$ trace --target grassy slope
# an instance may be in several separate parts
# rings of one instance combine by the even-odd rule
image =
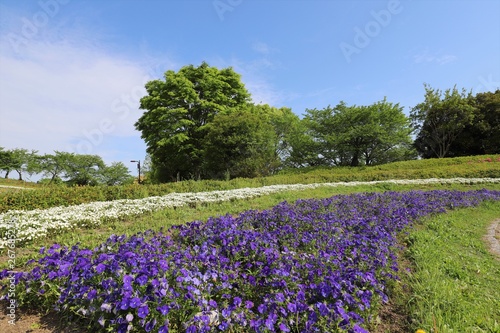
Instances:
[[[428,332],[434,328],[434,332],[451,332],[451,328],[455,327],[454,332],[472,332],[471,325],[485,325],[485,332],[500,332],[496,322],[500,322],[499,314],[491,310],[499,307],[495,291],[500,289],[500,265],[486,250],[486,246],[481,239],[485,233],[486,226],[494,217],[500,217],[500,204],[490,204],[481,208],[461,210],[423,222],[416,231],[412,231],[406,241],[409,246],[408,257],[412,274],[403,276],[403,284],[410,285],[410,292],[404,292],[402,288],[395,287],[392,294],[411,318],[411,329],[424,328]],[[112,234],[131,234],[148,229],[156,230],[176,224],[194,220],[206,220],[210,215],[235,214],[248,209],[266,209],[284,200],[293,201],[302,198],[318,198],[347,193],[395,190],[430,189],[450,189],[469,190],[483,188],[500,190],[500,185],[424,185],[400,186],[388,184],[380,184],[373,186],[322,188],[312,190],[284,192],[252,199],[201,205],[179,209],[168,209],[138,217],[107,223],[97,229],[80,229],[62,233],[17,249],[17,262],[19,266],[29,258],[37,257],[39,247],[58,243],[70,246],[79,242],[82,246],[93,247],[103,241]],[[340,180],[345,176],[353,180],[365,180],[391,178],[415,178],[436,177],[450,178],[469,174],[500,177],[500,164],[497,160],[486,161],[489,157],[472,157],[470,158],[403,162],[385,166],[361,169],[314,170],[303,174],[284,174],[260,180],[236,180],[218,183],[184,182],[186,191],[192,185],[217,186],[224,188],[265,185],[273,183],[305,183]],[[0,267],[5,267],[7,257],[0,257]],[[481,324],[481,318],[491,321],[487,324]],[[450,326],[463,322],[463,326]]]
[[[480,208],[463,209],[424,220],[406,239],[408,249],[404,255],[411,261],[410,270],[404,274],[403,281],[411,287],[411,292],[402,298],[407,302],[407,307],[412,319],[411,327],[415,329],[422,328],[429,332],[500,332],[500,261],[489,252],[487,244],[484,240],[485,230],[492,220],[500,218],[500,202],[483,204]]]
[[[269,177],[249,179],[235,179],[228,181],[215,181],[211,180],[197,181],[187,181],[158,185],[149,185],[141,186],[137,185],[104,187],[77,187],[55,186],[42,186],[33,191],[11,191],[7,193],[0,193],[0,213],[12,209],[25,209],[46,208],[65,205],[71,205],[95,201],[104,201],[116,199],[133,199],[165,194],[173,192],[194,192],[231,189],[247,187],[259,187],[263,185],[329,182],[366,181],[396,179],[413,179],[465,177],[469,178],[488,177],[500,178],[500,155],[486,155],[482,156],[397,162],[378,166],[353,168],[345,167],[288,170]]]

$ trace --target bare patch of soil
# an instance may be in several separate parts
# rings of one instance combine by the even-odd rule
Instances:
[[[490,252],[495,255],[499,260],[500,258],[500,219],[497,219],[491,223],[484,238],[487,243],[488,243]]]
[[[2,311],[0,311],[0,327],[2,333],[84,333],[88,331],[77,326],[69,323],[62,318],[56,313],[51,313],[44,315],[34,311],[16,309],[14,322],[13,322],[7,307],[7,302],[0,302],[0,306],[2,307]]]

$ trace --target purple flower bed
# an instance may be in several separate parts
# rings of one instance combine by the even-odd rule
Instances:
[[[320,200],[301,200],[291,204],[284,202],[265,212],[247,211],[236,217],[226,216],[212,218],[205,223],[196,221],[161,232],[148,231],[129,237],[114,235],[96,249],[63,248],[56,244],[40,252],[45,255],[32,265],[29,272],[0,272],[4,284],[0,298],[6,299],[11,275],[15,274],[16,295],[25,305],[52,308],[67,315],[76,315],[92,325],[94,331],[141,332],[321,332],[330,331],[367,332],[364,327],[374,314],[373,305],[387,300],[386,287],[388,281],[396,279],[397,267],[395,257],[396,235],[420,217],[458,207],[474,206],[485,200],[500,200],[500,191],[481,190],[468,192],[441,191],[370,194],[356,194]]]

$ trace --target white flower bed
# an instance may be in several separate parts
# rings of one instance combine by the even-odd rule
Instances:
[[[173,193],[163,196],[158,196],[131,200],[125,199],[103,202],[95,202],[66,207],[56,207],[43,210],[39,209],[28,211],[15,210],[0,214],[0,231],[12,229],[11,219],[16,219],[16,241],[23,242],[46,236],[47,234],[75,227],[96,226],[107,220],[121,218],[126,216],[137,215],[170,207],[178,207],[193,203],[219,202],[224,201],[250,198],[284,191],[309,189],[327,186],[333,187],[340,186],[347,186],[370,185],[387,183],[392,184],[449,184],[458,183],[467,184],[490,183],[500,183],[500,178],[461,178],[443,179],[434,178],[430,179],[373,181],[361,182],[318,183],[310,184],[276,185],[266,186],[258,188],[248,188],[220,191],[189,193]],[[4,248],[9,242],[5,235],[0,241],[0,248]]]

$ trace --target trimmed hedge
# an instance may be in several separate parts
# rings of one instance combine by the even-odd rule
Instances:
[[[174,192],[194,192],[222,190],[280,184],[335,182],[366,181],[397,179],[456,178],[454,177],[473,178],[500,178],[500,155],[484,155],[467,157],[406,161],[374,166],[352,167],[310,168],[285,170],[273,176],[262,178],[239,178],[228,181],[207,180],[197,181],[192,180],[156,185],[139,185],[135,184],[122,186],[68,187],[59,185],[38,187],[32,190],[16,191],[10,191],[0,194],[0,214],[9,210],[22,210],[43,209],[58,206],[68,206],[97,201],[107,201],[119,199],[137,199],[152,196],[159,196]]]

